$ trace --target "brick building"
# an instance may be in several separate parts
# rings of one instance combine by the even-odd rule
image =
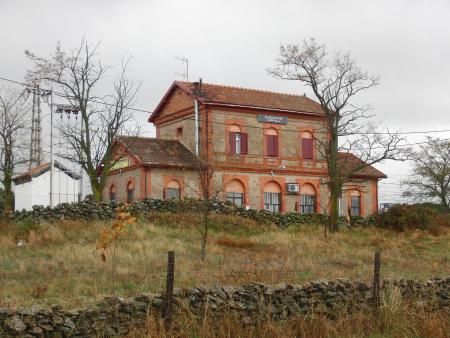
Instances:
[[[118,160],[109,176],[103,198],[130,201],[146,197],[165,198],[199,197],[199,176],[196,153],[215,168],[212,189],[219,197],[250,208],[284,212],[295,211],[304,213],[329,211],[328,189],[323,183],[327,176],[327,165],[320,149],[320,141],[328,135],[323,113],[319,104],[305,96],[292,95],[256,90],[209,84],[184,83],[175,81],[171,86],[149,118],[156,128],[156,138],[141,138],[123,137],[116,140],[116,156]],[[351,183],[347,184],[340,202],[341,215],[345,215],[349,209],[352,214],[364,216],[376,212],[378,207],[378,180],[387,176],[369,165],[355,174]],[[346,165],[354,165],[362,160],[350,154],[340,154],[340,161]],[[196,134],[196,122],[199,126]]]

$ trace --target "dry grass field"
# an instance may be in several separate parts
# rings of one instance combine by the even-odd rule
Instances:
[[[338,318],[331,320],[324,317],[311,315],[292,317],[283,321],[275,321],[268,318],[259,325],[255,326],[244,326],[233,314],[228,313],[220,317],[207,315],[201,320],[189,314],[179,315],[175,317],[174,327],[170,330],[166,330],[162,321],[156,318],[149,318],[145,328],[136,328],[126,338],[157,338],[161,337],[170,338],[282,338],[290,337],[303,338],[448,338],[450,334],[450,319],[447,312],[436,312],[428,313],[420,309],[415,308],[403,303],[399,299],[395,299],[381,308],[380,312],[376,314],[372,311],[360,311],[349,314],[343,314]]]
[[[176,250],[175,287],[191,287],[195,285],[219,283],[237,285],[256,281],[270,284],[285,283],[300,283],[305,281],[343,277],[369,281],[372,276],[374,250],[380,249],[382,253],[382,277],[428,279],[434,276],[446,276],[450,274],[450,232],[435,236],[423,231],[397,233],[393,231],[374,228],[359,228],[341,231],[324,237],[323,229],[315,225],[304,225],[283,230],[230,216],[213,215],[205,263],[200,258],[201,230],[199,216],[194,214],[154,213],[128,226],[115,247],[115,273],[113,274],[113,248],[107,252],[106,262],[103,262],[96,247],[101,229],[109,227],[111,223],[99,222],[86,223],[67,221],[38,225],[28,224],[0,225],[0,307],[14,307],[35,304],[60,304],[66,307],[81,306],[91,303],[107,295],[131,296],[143,291],[148,292],[164,290],[167,250]],[[16,245],[21,239],[24,245]]]

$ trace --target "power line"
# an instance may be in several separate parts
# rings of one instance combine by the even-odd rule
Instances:
[[[394,133],[386,132],[356,132],[351,134],[358,135],[385,135],[396,134],[400,135],[421,134],[437,133],[450,132],[450,129],[444,129],[442,130],[431,130],[399,132]],[[29,85],[25,83],[12,80],[2,77],[0,77],[0,80],[2,80],[28,87]],[[73,99],[76,97],[54,91],[53,92],[55,95],[60,97]],[[153,112],[144,109],[128,107],[127,109],[134,111],[142,112],[152,114]],[[163,126],[168,126],[174,123],[177,123],[184,120],[194,120],[194,117],[188,116]],[[99,101],[92,99],[90,101],[95,103],[102,104],[109,106],[116,106],[113,104]],[[214,113],[220,113],[226,115],[230,115],[243,116],[232,112],[223,112],[217,111]],[[249,128],[266,129],[270,129],[267,127],[261,127],[255,126],[243,125],[243,127]],[[282,132],[294,132],[298,133],[298,130],[290,129],[283,129]],[[230,124],[222,122],[216,121],[209,121],[209,123],[221,124],[226,125]],[[308,124],[315,124],[320,125],[325,127],[323,123],[309,121]],[[206,121],[200,119],[201,123]]]
[[[54,95],[65,98],[75,99],[76,97],[62,93],[57,92],[53,90],[48,90],[49,92],[53,92]],[[30,87],[30,85],[25,83],[12,80],[2,77],[0,77],[0,80],[2,80],[20,85],[28,87]],[[114,107],[117,105],[109,103],[98,101],[99,100],[90,99],[91,102],[105,105]],[[134,111],[143,112],[151,114],[152,112],[145,110],[137,108],[133,108],[129,107],[127,109]]]

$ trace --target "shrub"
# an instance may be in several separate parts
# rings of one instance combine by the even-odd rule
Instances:
[[[404,205],[395,205],[386,212],[378,214],[374,217],[375,223],[378,227],[392,229],[399,231],[404,231],[408,229],[415,229],[428,230],[434,233],[438,233],[438,228],[450,226],[450,211],[446,208],[428,203],[424,204]]]

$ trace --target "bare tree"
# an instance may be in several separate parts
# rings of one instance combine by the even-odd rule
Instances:
[[[432,199],[438,199],[443,206],[450,207],[450,141],[437,138],[428,137],[428,141],[426,145],[421,145],[418,150],[410,149],[410,158],[413,162],[413,172],[410,178],[402,182],[408,188],[401,194],[406,197],[411,197],[418,201],[422,201]]]
[[[132,123],[134,119],[130,111],[141,84],[127,77],[128,60],[123,60],[120,70],[113,84],[112,94],[102,95],[103,83],[110,68],[102,64],[98,57],[98,50],[99,44],[93,45],[82,39],[81,44],[75,49],[68,52],[62,50],[59,42],[54,53],[50,58],[41,58],[26,50],[27,57],[34,62],[34,68],[28,74],[30,79],[42,80],[52,85],[54,90],[63,92],[62,97],[79,111],[81,116],[81,129],[62,127],[61,132],[74,150],[75,156],[67,154],[67,158],[80,164],[89,177],[94,198],[97,202],[102,200],[102,191],[106,183],[107,176],[115,163],[113,156],[113,149],[114,139],[120,135],[136,136],[138,132],[137,124]]]
[[[28,161],[26,149],[28,149],[26,134],[29,134],[29,121],[28,110],[21,98],[21,93],[4,90],[0,92],[0,182],[2,183],[4,192],[4,211],[12,210],[14,198],[12,188],[13,176],[20,167]]]
[[[207,162],[199,161],[197,168],[199,176],[199,187],[202,200],[203,229],[202,239],[201,256],[204,262],[206,258],[206,247],[209,229],[209,218],[211,210],[211,201],[215,199],[218,195],[220,193],[220,189],[214,189],[214,175],[216,171],[214,167],[211,163]]]
[[[282,45],[274,68],[267,71],[274,76],[283,79],[299,81],[311,89],[314,94],[324,113],[326,124],[325,130],[318,130],[314,137],[318,146],[318,150],[327,163],[329,175],[326,182],[330,192],[330,201],[331,213],[329,221],[329,229],[337,229],[339,212],[338,207],[338,201],[344,183],[350,181],[353,175],[366,167],[387,159],[398,159],[401,153],[398,143],[403,140],[396,133],[392,133],[388,130],[383,134],[378,134],[375,126],[366,120],[372,116],[368,112],[369,108],[356,102],[355,97],[360,93],[378,84],[378,79],[370,76],[361,70],[348,53],[342,53],[338,52],[332,55],[328,54],[325,45],[319,44],[312,38],[301,45]],[[347,153],[351,152],[358,156],[363,161],[356,161],[340,156],[340,152]]]

